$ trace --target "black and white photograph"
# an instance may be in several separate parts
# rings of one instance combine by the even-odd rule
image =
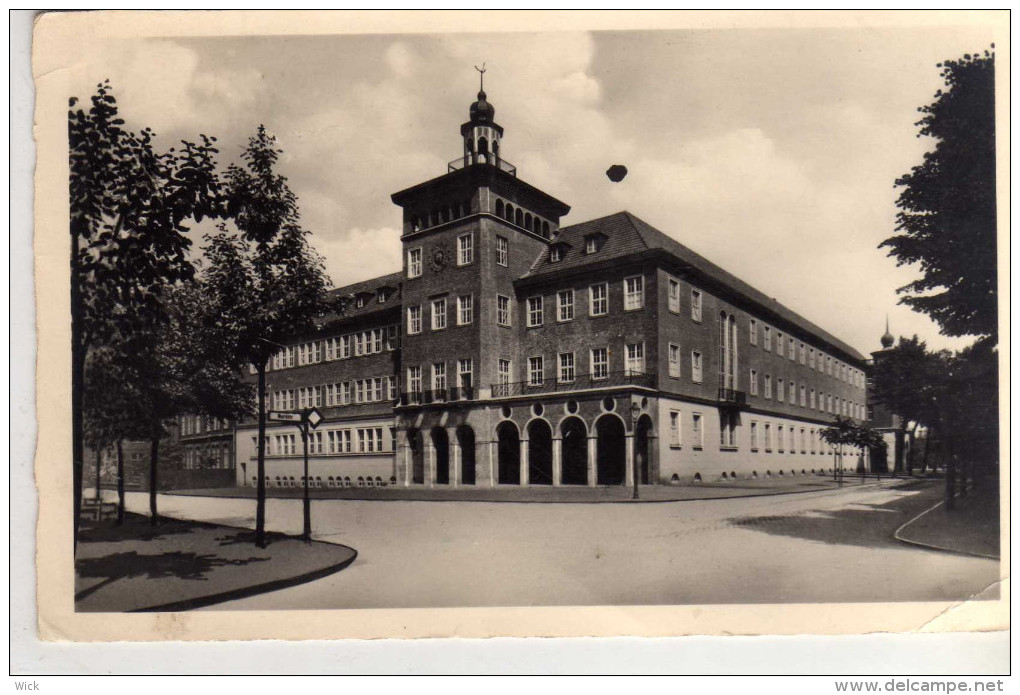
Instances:
[[[183,614],[191,626],[234,624],[253,637],[322,637],[326,618],[354,610],[473,609],[468,634],[497,635],[482,609],[516,610],[516,626],[544,608],[618,610],[599,622],[507,628],[517,635],[642,634],[675,635],[1008,629],[1008,444],[999,409],[1008,396],[1008,321],[999,304],[1008,294],[1008,122],[1008,14],[874,14],[827,23],[824,13],[763,14],[747,24],[682,13],[631,28],[624,13],[604,15],[587,31],[559,27],[556,14],[482,14],[459,32],[456,13],[394,13],[394,30],[345,26],[345,13],[102,13],[43,15],[35,27],[36,110],[58,164],[51,197],[36,197],[36,275],[39,322],[39,424],[40,563],[39,612],[57,611],[75,639],[113,639],[102,620],[159,620],[129,614]],[[337,618],[336,637],[378,635]],[[721,628],[689,617],[726,608]],[[166,625],[150,639],[198,639]]]

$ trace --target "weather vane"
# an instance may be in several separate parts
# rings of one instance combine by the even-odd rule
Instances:
[[[480,91],[484,91],[484,74],[486,71],[486,64],[484,61],[481,68],[476,65],[474,66],[476,70],[480,73]]]

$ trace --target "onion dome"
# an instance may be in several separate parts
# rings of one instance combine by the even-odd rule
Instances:
[[[884,349],[888,349],[894,346],[895,340],[889,329],[888,318],[886,324],[886,329],[885,333],[881,338],[881,343]]]
[[[469,110],[471,122],[477,124],[481,123],[490,124],[494,121],[494,108],[486,99],[486,93],[483,91],[478,91],[478,100],[471,105]]]

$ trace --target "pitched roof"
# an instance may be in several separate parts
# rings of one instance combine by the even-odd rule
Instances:
[[[546,249],[524,277],[530,279],[559,273],[576,268],[622,258],[650,250],[660,250],[666,252],[697,273],[713,280],[730,290],[798,328],[821,339],[852,357],[862,361],[866,359],[859,351],[777,301],[758,290],[627,211],[623,211],[600,218],[562,228],[556,240],[571,242],[575,249],[558,263],[550,263]],[[602,233],[607,237],[602,248],[595,254],[584,254],[584,237],[596,233]]]
[[[341,297],[353,298],[360,294],[370,293],[374,296],[378,289],[386,287],[395,290],[394,295],[383,304],[373,301],[366,302],[364,307],[360,308],[353,302],[348,303],[345,315],[330,314],[321,318],[320,325],[327,324],[337,320],[354,318],[383,309],[388,309],[399,300],[403,274],[399,271],[331,290],[327,295],[330,300]]]

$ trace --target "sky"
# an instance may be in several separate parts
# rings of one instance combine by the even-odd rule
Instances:
[[[941,84],[936,63],[988,48],[992,36],[980,27],[823,29],[715,29],[652,31],[112,39],[86,44],[73,81],[74,95],[87,98],[97,82],[109,77],[128,128],[152,127],[164,148],[202,133],[218,137],[223,165],[234,160],[260,123],[266,125],[284,152],[279,165],[299,199],[302,219],[336,287],[400,269],[400,213],[389,194],[442,174],[462,149],[459,129],[479,88],[475,65],[486,64],[485,89],[505,132],[501,152],[524,180],[572,206],[564,226],[626,209],[866,353],[878,349],[887,315],[894,335],[918,335],[933,347],[961,347],[971,340],[943,338],[930,320],[898,304],[896,289],[918,276],[917,268],[899,267],[877,246],[895,232],[896,177],[908,172],[934,143],[917,135],[917,107],[931,102]],[[604,171],[617,162],[630,170],[623,183],[610,183]]]

